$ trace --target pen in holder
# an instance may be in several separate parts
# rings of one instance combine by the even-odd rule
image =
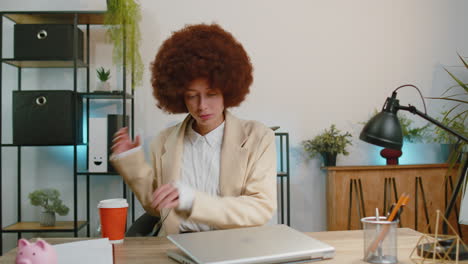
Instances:
[[[405,193],[400,196],[397,202],[393,207],[388,217],[369,217],[361,219],[363,223],[364,233],[364,260],[371,263],[397,263],[396,244],[396,229],[399,221],[400,209],[408,203],[410,197]]]
[[[397,232],[398,220],[388,222],[386,217],[375,217],[373,216],[360,219],[363,224],[364,236],[364,261],[371,263],[398,263],[397,256]],[[379,241],[376,246],[372,246],[375,241]],[[371,250],[367,249],[371,248]]]

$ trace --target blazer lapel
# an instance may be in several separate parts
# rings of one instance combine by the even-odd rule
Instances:
[[[174,182],[180,178],[182,161],[183,147],[183,141],[186,129],[186,127],[191,119],[189,114],[180,125],[174,129],[174,130],[168,137],[164,145],[163,153],[161,157],[162,175],[161,174],[162,184]],[[163,234],[172,234],[179,233],[179,227],[180,221],[176,214],[175,214],[174,210],[163,209],[161,212],[161,217],[167,217],[164,222]]]
[[[239,119],[238,119],[227,111],[225,111],[225,128],[221,152],[220,185],[220,192],[221,196],[237,196],[241,194],[242,190],[242,186],[245,178],[246,162],[248,155],[248,150],[243,145],[247,139],[247,136]]]
[[[183,141],[186,127],[192,117],[189,114],[180,125],[176,127],[172,133],[168,137],[164,145],[164,151],[161,157],[162,171],[161,179],[163,184],[174,182],[180,178],[181,167],[183,148]]]

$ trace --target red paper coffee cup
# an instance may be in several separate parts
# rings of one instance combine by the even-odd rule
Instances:
[[[122,243],[125,235],[127,214],[128,204],[126,199],[117,198],[119,199],[113,199],[103,200],[99,202],[98,207],[100,216],[101,228],[102,237],[107,237],[111,243]]]

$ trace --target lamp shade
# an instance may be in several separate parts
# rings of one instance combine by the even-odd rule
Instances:
[[[371,119],[364,127],[360,134],[360,139],[369,143],[392,149],[401,150],[403,142],[403,136],[401,126],[396,114],[396,113],[391,112],[384,110],[378,114]]]

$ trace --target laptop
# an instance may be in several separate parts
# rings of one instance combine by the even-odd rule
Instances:
[[[167,251],[167,255],[171,258],[181,263],[188,264],[234,264],[257,263],[278,263],[293,262],[317,260],[333,258],[335,253],[334,247],[312,238],[300,232],[285,225],[263,225],[265,226],[232,229],[203,232],[169,235],[168,239],[180,249]]]

